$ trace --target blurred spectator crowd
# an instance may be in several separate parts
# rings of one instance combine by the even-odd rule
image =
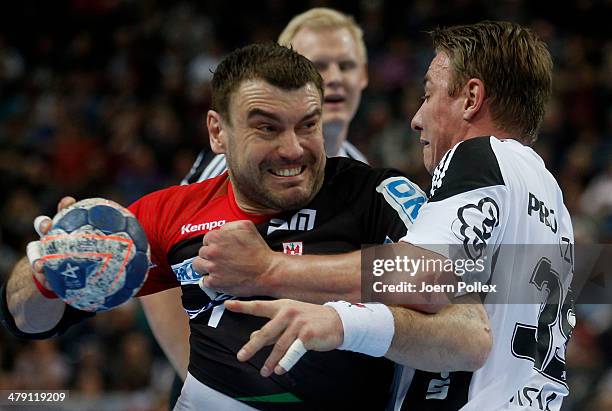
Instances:
[[[4,280],[34,234],[31,223],[38,214],[54,215],[57,202],[62,196],[111,198],[125,205],[153,190],[178,183],[188,170],[200,147],[208,145],[204,117],[210,101],[209,83],[214,67],[228,50],[253,42],[273,41],[292,16],[311,7],[326,5],[354,15],[363,28],[369,53],[369,84],[348,137],[375,165],[400,168],[426,190],[430,179],[423,167],[417,136],[410,128],[410,120],[420,104],[422,78],[432,54],[430,40],[423,32],[438,25],[469,23],[485,19],[506,19],[530,26],[547,42],[555,62],[554,94],[535,148],[560,183],[573,220],[577,242],[588,243],[612,243],[612,40],[609,27],[612,3],[605,0],[577,0],[565,2],[514,0],[492,2],[481,0],[443,0],[332,2],[232,1],[180,2],[144,0],[75,0],[55,2],[7,2],[0,7],[0,278]],[[91,409],[143,410],[163,409],[173,373],[150,333],[138,304],[134,302],[76,327],[59,339],[37,342],[22,342],[0,330],[0,389],[70,389],[81,410],[92,404]],[[610,305],[578,306],[578,323],[567,354],[572,395],[565,405],[566,410],[612,410],[612,309]]]

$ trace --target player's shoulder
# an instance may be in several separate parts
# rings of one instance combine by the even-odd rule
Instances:
[[[418,186],[410,181],[402,172],[396,169],[388,168],[374,168],[360,161],[348,158],[338,157],[328,158],[326,167],[325,186],[330,187],[334,187],[334,191],[340,190],[340,188],[347,189],[354,193],[369,195],[380,191],[379,186],[389,183],[393,185],[401,184],[414,188],[417,192],[422,192]]]
[[[196,183],[185,185],[177,185],[155,191],[144,196],[131,205],[130,209],[146,207],[152,207],[158,209],[161,213],[164,209],[183,208],[186,204],[194,202],[201,204],[209,201],[220,193],[226,185],[228,179],[227,172],[218,176]]]
[[[455,195],[487,187],[505,185],[504,177],[501,170],[497,150],[494,150],[492,140],[499,141],[494,137],[485,136],[474,138],[460,142],[445,154],[433,173],[430,202],[440,201]]]
[[[399,207],[403,210],[408,206],[420,205],[426,201],[427,197],[420,187],[408,179],[401,171],[390,168],[373,168],[359,161],[346,158],[335,157],[328,159],[326,170],[326,179],[321,194],[331,196],[336,201],[341,201],[348,203],[355,201],[360,202],[370,202],[380,194],[392,207]]]
[[[398,170],[387,168],[374,168],[367,164],[351,158],[341,157],[329,157],[327,161],[325,173],[326,180],[335,182],[340,181],[346,181],[357,185],[362,184],[368,181],[375,182],[388,176],[403,176],[402,172]]]

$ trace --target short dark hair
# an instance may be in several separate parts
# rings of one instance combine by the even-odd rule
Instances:
[[[496,125],[506,131],[519,134],[518,138],[525,143],[529,144],[535,141],[552,88],[552,60],[546,45],[530,30],[515,23],[498,21],[484,21],[476,24],[437,29],[430,32],[436,51],[446,53],[451,61],[452,76],[449,92],[451,96],[456,95],[470,78],[477,78],[483,81],[490,103],[492,118]]]
[[[271,42],[260,44],[253,44],[237,49],[225,57],[217,67],[214,73],[212,81],[212,108],[224,117],[229,120],[229,111],[230,97],[243,81],[248,80],[261,79],[274,86],[286,90],[296,90],[312,82],[316,86],[323,99],[323,80],[312,62],[292,49]]]

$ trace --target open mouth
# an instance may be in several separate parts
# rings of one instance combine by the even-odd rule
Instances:
[[[307,166],[296,166],[298,167],[284,168],[276,168],[268,169],[268,172],[276,176],[281,177],[294,177],[299,175],[303,173],[306,167]]]
[[[332,103],[330,104],[340,103],[344,102],[346,99],[345,97],[339,94],[328,94],[330,95],[326,95],[324,99],[324,103]]]

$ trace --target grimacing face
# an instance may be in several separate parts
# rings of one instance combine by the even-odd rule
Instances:
[[[463,130],[465,125],[462,118],[465,99],[462,93],[457,93],[457,96],[449,97],[449,86],[452,76],[449,56],[439,51],[431,62],[424,80],[424,90],[423,101],[419,109],[412,119],[411,127],[420,133],[420,141],[423,146],[423,156],[425,167],[431,175],[446,152],[463,139]]]
[[[368,83],[366,63],[364,57],[360,55],[357,43],[347,28],[333,28],[313,29],[305,27],[301,29],[296,33],[291,42],[294,50],[311,60],[317,68],[324,81],[323,123],[338,122],[347,127],[355,114],[360,102],[362,92]]]
[[[321,188],[326,160],[323,145],[321,95],[313,83],[296,90],[282,90],[260,79],[244,81],[231,96],[229,105],[230,121],[224,120],[220,137],[227,159],[229,172],[238,204],[247,212],[265,214],[298,208],[308,204]]]

